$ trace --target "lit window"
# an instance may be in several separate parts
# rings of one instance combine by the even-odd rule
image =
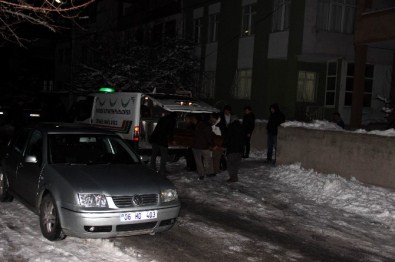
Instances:
[[[316,81],[317,75],[315,72],[299,71],[298,81],[297,94],[297,101],[300,102],[314,102],[315,100],[316,86]]]
[[[251,97],[252,77],[252,70],[250,69],[241,69],[243,70],[239,70],[236,74],[236,79],[233,90],[233,95],[235,98],[242,99],[250,99]]]

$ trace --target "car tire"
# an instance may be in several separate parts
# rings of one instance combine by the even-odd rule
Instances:
[[[41,232],[44,237],[51,241],[56,241],[64,239],[65,237],[61,227],[58,211],[52,196],[48,194],[43,197],[40,206],[40,211],[39,215]]]
[[[10,202],[13,200],[13,196],[11,196],[8,192],[8,186],[7,179],[4,173],[0,170],[0,202]]]

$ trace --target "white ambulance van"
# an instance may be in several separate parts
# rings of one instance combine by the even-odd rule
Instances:
[[[216,108],[211,106],[204,102],[185,95],[158,93],[151,93],[147,94],[136,92],[116,92],[114,93],[97,93],[89,95],[86,99],[77,102],[75,106],[75,122],[84,123],[114,131],[130,142],[135,149],[142,155],[150,154],[151,148],[149,141],[149,137],[154,129],[160,117],[164,116],[168,112],[178,112],[177,128],[182,130],[185,126],[183,120],[185,115],[189,113],[196,113],[207,114],[220,111]],[[169,146],[170,154],[174,154],[183,155],[184,146]]]

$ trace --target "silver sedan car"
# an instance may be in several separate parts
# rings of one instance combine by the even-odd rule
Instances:
[[[15,196],[39,215],[40,226],[43,236],[52,241],[64,239],[66,235],[88,238],[102,238],[143,234],[152,234],[170,229],[174,225],[180,209],[180,202],[174,185],[165,178],[160,176],[141,162],[139,156],[118,136],[110,132],[85,126],[78,126],[71,124],[42,124],[34,127],[21,129],[13,138],[10,143],[5,157],[1,160],[0,173],[0,201],[11,201]]]

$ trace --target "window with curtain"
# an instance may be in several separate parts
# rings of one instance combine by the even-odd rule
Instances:
[[[215,84],[216,86],[215,77],[215,71],[206,71],[203,73],[202,84],[202,88],[200,94],[202,98],[214,98],[215,94]]]
[[[346,33],[351,34],[354,30],[355,8],[355,0],[319,0],[317,15],[317,27],[322,30],[342,33]]]
[[[316,87],[317,77],[317,73],[313,72],[303,71],[299,71],[298,78],[297,97],[297,101],[300,102],[315,102]]]
[[[209,42],[215,42],[217,41],[218,33],[219,18],[219,14],[213,14],[209,16],[209,39],[208,37]]]
[[[242,11],[242,29],[241,36],[249,36],[255,33],[255,22],[256,8],[256,4],[253,4],[249,5],[243,6]]]
[[[198,19],[194,19],[193,24],[193,39],[194,43],[198,44],[201,43],[201,35],[202,19],[200,18],[196,18]]]
[[[236,82],[233,89],[233,95],[235,98],[242,99],[250,99],[251,97],[252,77],[252,69],[241,69],[236,73],[237,77]]]
[[[274,0],[273,3],[273,15],[272,32],[283,31],[285,31],[289,29],[289,24],[290,8],[291,0]]]

